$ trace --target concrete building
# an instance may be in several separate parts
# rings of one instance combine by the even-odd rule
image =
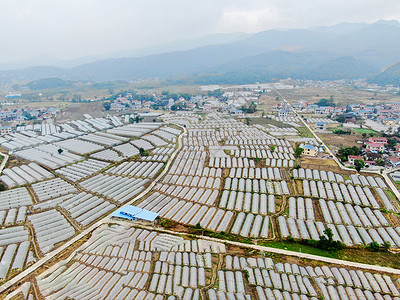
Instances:
[[[309,156],[317,156],[318,154],[318,148],[314,146],[309,144],[307,144],[299,146],[304,149],[303,154]]]
[[[384,143],[378,143],[372,142],[368,142],[366,148],[371,151],[376,151],[381,152],[379,151],[384,151],[385,145]]]
[[[0,129],[0,136],[7,135],[5,134],[9,134],[13,131],[12,130],[11,126],[1,126]]]
[[[327,126],[327,123],[325,122],[317,122],[316,125],[316,130],[326,130]]]
[[[388,143],[388,139],[385,137],[370,137],[369,140],[369,142],[376,143],[382,143],[386,144]]]

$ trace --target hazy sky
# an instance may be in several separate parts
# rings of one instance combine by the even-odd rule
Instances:
[[[400,19],[400,0],[232,0],[62,0],[0,0],[0,63],[14,61],[42,55],[48,55],[64,59],[71,59],[86,55],[97,55],[149,46],[176,40],[192,38],[219,32],[255,32],[276,28],[307,27],[321,25],[330,25],[342,22],[374,22],[380,19]]]

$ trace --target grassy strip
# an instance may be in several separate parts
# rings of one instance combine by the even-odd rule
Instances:
[[[298,243],[283,242],[277,241],[269,241],[265,242],[260,242],[259,245],[267,247],[282,249],[286,250],[291,251],[310,254],[325,257],[338,259],[339,258],[338,251],[329,251],[321,249],[316,248],[308,245],[305,245]]]
[[[293,127],[290,125],[277,120],[268,118],[260,117],[262,118],[249,118],[250,125],[254,125],[256,124],[265,126],[266,125],[272,125],[276,126],[280,128],[284,128]]]
[[[312,138],[314,137],[312,133],[311,133],[309,129],[304,126],[300,127],[295,128],[298,130],[300,136],[303,137],[308,138]]]
[[[343,260],[386,267],[399,268],[400,264],[400,254],[384,251],[374,252],[369,250],[364,247],[348,248],[344,248],[341,250],[327,250],[321,249],[296,241],[275,241],[259,240],[255,243],[255,240],[223,232],[215,232],[196,226],[184,226],[184,232],[195,235],[201,235],[219,239],[248,244],[255,244],[262,246],[309,254],[330,258]],[[162,226],[167,229],[182,231],[183,228],[178,229],[174,227],[180,224],[170,220],[163,219],[161,223]]]
[[[351,248],[345,248],[341,250],[337,251],[330,251],[316,248],[296,242],[270,241],[265,242],[260,242],[259,245],[274,248],[282,249],[297,252],[310,254],[325,257],[344,260],[361,263],[381,266],[385,267],[398,268],[400,264],[400,258],[398,254],[384,251],[375,252],[367,250],[363,247]]]

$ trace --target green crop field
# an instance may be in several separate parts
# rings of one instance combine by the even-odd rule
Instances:
[[[351,130],[355,132],[360,134],[364,133],[368,134],[372,133],[374,134],[378,134],[378,132],[374,130],[370,129],[362,128],[352,128]]]

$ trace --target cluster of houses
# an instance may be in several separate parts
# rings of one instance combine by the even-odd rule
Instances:
[[[193,97],[189,100],[184,99],[186,98],[181,97],[175,100],[172,98],[166,99],[162,99],[161,95],[152,94],[154,100],[145,99],[147,100],[139,100],[134,97],[131,93],[126,93],[128,94],[118,96],[116,99],[111,102],[110,106],[110,110],[113,111],[139,110],[144,109],[149,109],[155,106],[159,106],[166,110],[173,110],[173,107],[179,104],[187,110],[192,110],[196,108],[196,104],[201,100],[197,97]]]
[[[400,165],[400,144],[393,147],[388,147],[388,139],[385,137],[370,137],[367,142],[364,143],[363,155],[357,156],[348,156],[348,165],[354,166],[355,160],[363,160],[366,166],[370,167],[378,165],[378,161],[380,166],[385,166],[396,167]]]
[[[116,99],[110,104],[110,110],[115,111],[121,111],[133,109],[149,109],[152,103],[149,101],[140,101],[132,98],[132,94],[128,94],[124,96],[120,96]]]
[[[240,115],[244,114],[241,108],[249,103],[258,100],[259,94],[258,92],[250,90],[244,91],[237,90],[239,91],[225,91],[218,96],[208,95],[199,95],[193,96],[188,99],[181,97],[177,99],[170,98],[166,99],[161,95],[153,94],[153,100],[141,100],[143,101],[136,100],[132,94],[125,94],[118,97],[110,103],[110,110],[115,111],[135,110],[152,108],[156,106],[165,110],[207,111],[205,112],[217,111],[231,114]]]
[[[0,110],[0,121],[5,122],[13,122],[18,124],[18,122],[23,122],[26,120],[42,120],[46,119],[53,118],[60,113],[60,109],[53,107],[48,108],[26,109],[4,109]]]
[[[292,105],[296,111],[306,114],[321,115],[329,116],[333,119],[341,115],[345,116],[343,120],[346,123],[355,123],[359,119],[369,119],[387,126],[395,126],[400,124],[400,103],[374,104],[350,104],[346,106],[321,106],[314,104],[309,104],[306,100],[301,100]],[[279,111],[278,116],[287,116],[291,112],[281,104],[274,108]]]

